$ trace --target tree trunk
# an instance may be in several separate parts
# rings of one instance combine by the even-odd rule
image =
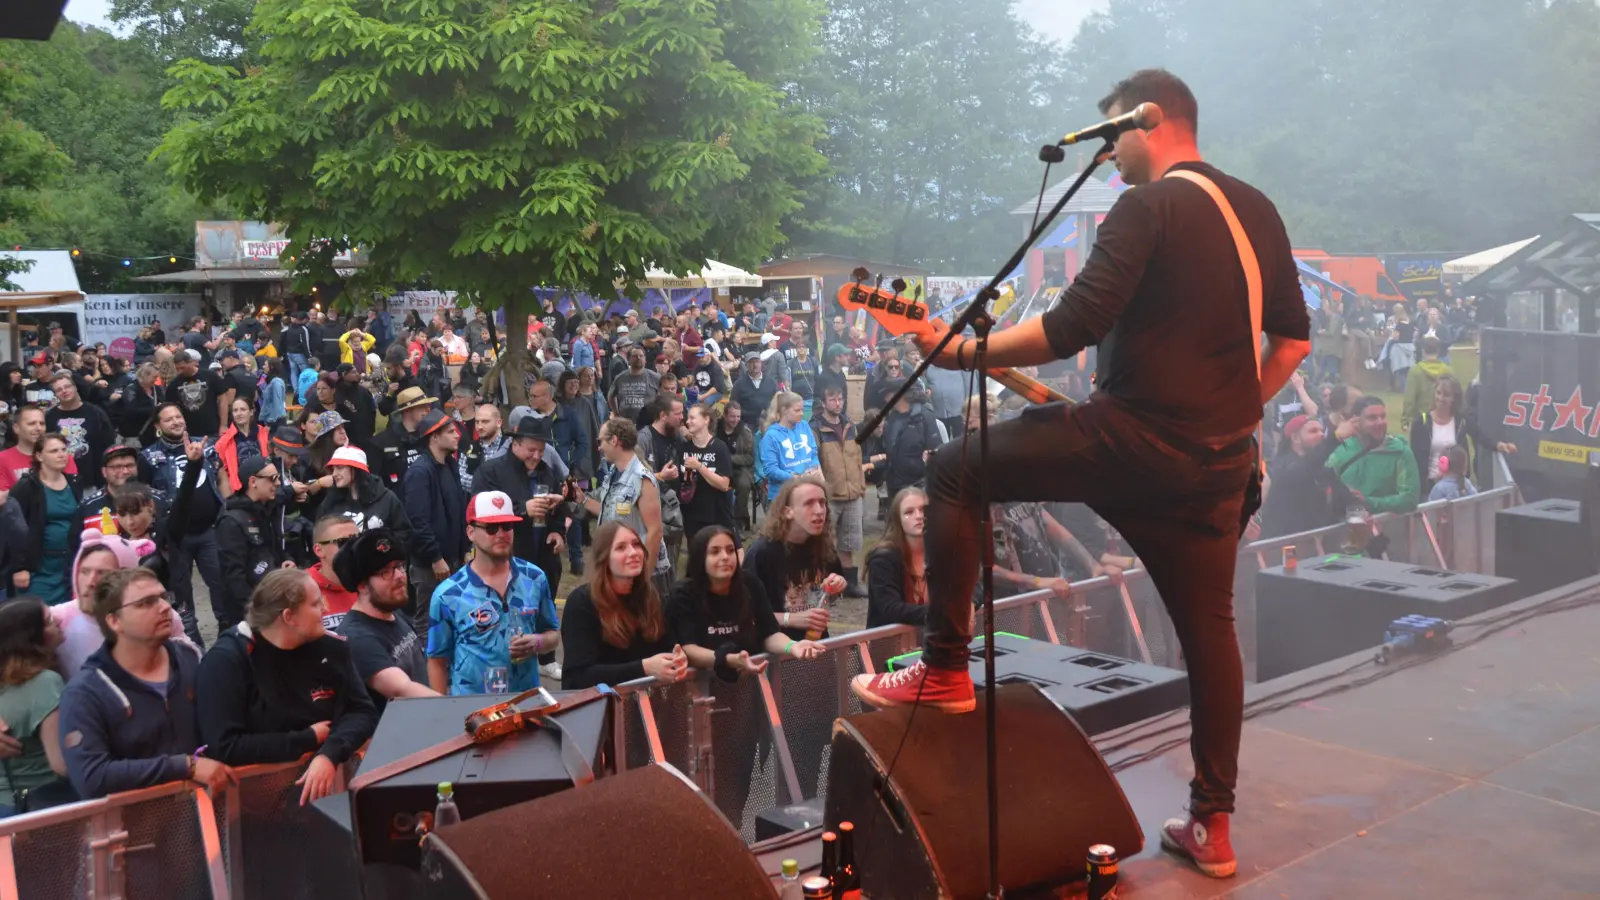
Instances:
[[[527,405],[527,385],[538,368],[535,358],[527,349],[527,333],[529,317],[537,311],[536,297],[530,290],[512,293],[503,305],[506,324],[505,332],[499,336],[502,349],[497,359],[487,372],[483,388],[487,399],[491,400],[508,412],[513,407]]]

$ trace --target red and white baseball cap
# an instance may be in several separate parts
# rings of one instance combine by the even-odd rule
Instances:
[[[488,491],[476,494],[470,500],[467,512],[467,520],[468,524],[489,523],[518,523],[522,517],[507,494],[500,491]]]
[[[346,445],[335,450],[327,465],[332,466],[346,466],[358,469],[364,472],[370,472],[367,456],[364,451],[354,446]]]

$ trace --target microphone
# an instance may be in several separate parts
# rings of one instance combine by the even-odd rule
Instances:
[[[1148,131],[1160,125],[1165,117],[1160,107],[1153,103],[1146,102],[1140,104],[1129,112],[1086,129],[1068,134],[1059,142],[1057,146],[1070,146],[1084,141],[1101,140],[1113,140],[1122,133],[1135,129]]]

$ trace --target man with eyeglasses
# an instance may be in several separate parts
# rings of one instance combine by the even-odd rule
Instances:
[[[230,767],[204,757],[200,747],[195,697],[200,654],[176,640],[170,596],[153,572],[143,567],[108,572],[95,587],[92,612],[107,641],[68,684],[60,699],[60,733],[69,776],[81,798],[90,799],[174,781],[191,780],[216,792],[237,781]]]
[[[313,581],[321,591],[326,602],[326,609],[322,617],[325,630],[335,632],[358,599],[356,592],[343,587],[332,562],[341,549],[359,534],[360,530],[352,520],[338,515],[329,515],[317,520],[313,534],[313,551],[318,563],[307,570]]]
[[[283,547],[281,512],[282,502],[293,494],[283,491],[277,463],[264,457],[253,457],[238,463],[242,490],[228,499],[216,526],[218,554],[224,585],[223,602],[213,598],[219,634],[228,631],[242,620],[244,603],[258,583],[274,568],[293,567],[293,561],[287,559]]]
[[[337,634],[346,640],[353,662],[381,716],[389,699],[439,696],[428,684],[428,667],[422,641],[403,610],[408,601],[407,550],[388,529],[373,529],[352,538],[332,557],[341,588],[357,596],[356,604],[344,618]]]
[[[467,535],[475,550],[472,561],[443,581],[431,595],[427,650],[429,686],[441,694],[519,693],[540,686],[539,653],[554,651],[559,643],[559,624],[548,580],[535,564],[513,555],[513,531],[523,516],[505,492],[487,491],[472,496],[467,509]]]

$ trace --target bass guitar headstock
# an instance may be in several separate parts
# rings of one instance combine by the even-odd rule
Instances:
[[[841,287],[837,294],[838,303],[847,310],[865,310],[880,326],[894,336],[929,333],[933,330],[930,310],[921,301],[921,285],[916,286],[911,296],[906,295],[907,282],[900,278],[895,278],[887,289],[882,286],[882,275],[870,287],[865,283],[868,275],[865,269],[856,269],[852,282]]]

